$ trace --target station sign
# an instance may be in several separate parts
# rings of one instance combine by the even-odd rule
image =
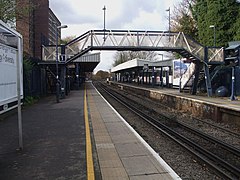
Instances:
[[[22,124],[21,101],[23,97],[23,42],[22,35],[16,31],[0,20],[0,115],[3,113],[8,111],[13,108],[17,107],[18,117],[19,148],[17,149],[22,150],[23,148],[23,141]]]
[[[18,77],[20,77],[20,92],[21,100],[23,97],[23,71],[22,58],[19,58],[19,54],[17,46],[18,38],[20,37],[17,37],[12,33],[8,29],[4,24],[0,24],[0,78],[0,114],[1,114],[10,110],[18,106],[18,94],[17,85]],[[20,71],[18,73],[18,67]]]

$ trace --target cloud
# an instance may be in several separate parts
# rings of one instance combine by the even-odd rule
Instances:
[[[139,16],[138,16],[130,22],[123,25],[124,29],[132,29],[149,30],[166,30],[165,27],[164,28],[166,22],[164,18],[155,10],[152,12],[147,12],[142,10],[140,11],[139,12]]]
[[[67,24],[68,28],[62,30],[62,37],[71,36],[79,36],[89,30],[94,29],[103,29],[103,12],[102,8],[106,5],[106,29],[116,29],[139,30],[167,30],[168,26],[168,19],[167,21],[168,14],[166,11],[169,7],[173,8],[175,4],[182,0],[169,0],[165,1],[161,0],[88,0],[84,1],[78,0],[49,0],[50,7],[62,23],[63,24]],[[104,70],[108,70],[111,66],[113,62],[113,56],[114,52],[109,52],[101,51],[101,61],[96,70],[100,69]]]
[[[154,0],[136,0],[132,1],[126,0],[88,0],[83,3],[78,0],[65,1],[67,0],[49,0],[50,4],[50,7],[60,20],[64,24],[72,25],[78,23],[79,27],[88,25],[95,26],[94,30],[95,29],[103,29],[103,11],[102,9],[105,4],[106,8],[106,29],[123,29],[127,27],[130,27],[134,29],[134,25],[142,26],[143,27],[139,29],[144,29],[148,27],[156,29],[164,29],[164,22],[166,25],[166,10],[169,6],[173,6],[173,2],[181,1],[179,0],[158,1]],[[153,19],[155,19],[155,26],[153,20]]]
[[[54,12],[55,14],[60,20],[63,24],[76,24],[93,23],[97,23],[99,19],[94,16],[88,16],[88,14],[81,14],[79,10],[71,3],[66,3],[66,1],[58,0],[50,0],[50,7]]]

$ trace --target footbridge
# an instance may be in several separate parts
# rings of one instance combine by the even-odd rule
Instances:
[[[189,68],[181,78],[181,88],[184,88],[188,82],[194,74],[194,82],[193,89],[196,88],[199,76],[199,72],[203,69],[205,76],[206,85],[209,97],[212,95],[211,83],[209,75],[209,65],[218,64],[224,62],[224,49],[220,47],[206,47],[202,45],[190,37],[181,32],[157,31],[147,31],[125,30],[91,30],[87,32],[76,38],[64,45],[59,46],[58,53],[59,58],[61,62],[67,64],[72,62],[90,51],[97,50],[129,51],[163,51],[174,52],[180,54],[183,58],[187,58],[189,62],[193,63],[189,67]],[[42,46],[42,61],[52,61],[56,60],[56,46]],[[194,95],[194,89],[193,92]]]

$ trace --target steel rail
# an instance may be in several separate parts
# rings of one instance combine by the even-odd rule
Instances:
[[[231,152],[237,156],[240,157],[240,151],[239,149],[224,142],[218,139],[208,135],[198,130],[191,127],[186,124],[179,122],[177,122],[179,125],[195,134],[207,140],[213,142],[211,143],[215,143],[221,145],[222,147],[223,148],[228,151]]]
[[[211,126],[222,130],[226,132],[235,136],[240,137],[240,134],[229,130],[224,128],[217,125],[215,125],[211,123],[204,120],[199,119],[195,117],[193,119],[197,121],[199,121],[203,123],[207,124]]]

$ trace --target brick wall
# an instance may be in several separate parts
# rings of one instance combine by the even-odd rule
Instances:
[[[33,1],[37,8],[35,8],[33,15],[34,13],[34,57],[41,59],[41,43],[45,38],[45,42],[47,38],[48,40],[48,35],[49,17],[49,12],[48,14],[49,8],[49,1],[47,0],[35,0]]]
[[[56,44],[56,27],[61,25],[60,21],[58,19],[53,12],[49,8],[49,0],[17,0],[18,6],[22,8],[22,7],[26,7],[31,11],[26,11],[28,12],[23,14],[25,15],[17,16],[16,26],[17,24],[17,31],[21,34],[23,35],[24,51],[26,53],[31,57],[41,59],[41,45]],[[59,29],[58,35],[60,41],[60,39],[61,31]],[[57,22],[54,25],[53,22]]]
[[[33,56],[34,52],[33,54],[33,20],[32,11],[26,12],[28,11],[23,12],[23,8],[26,7],[30,7],[30,0],[17,0],[18,10],[19,13],[17,13],[16,24],[17,31],[23,36],[23,40],[24,52],[29,55],[32,56]]]

